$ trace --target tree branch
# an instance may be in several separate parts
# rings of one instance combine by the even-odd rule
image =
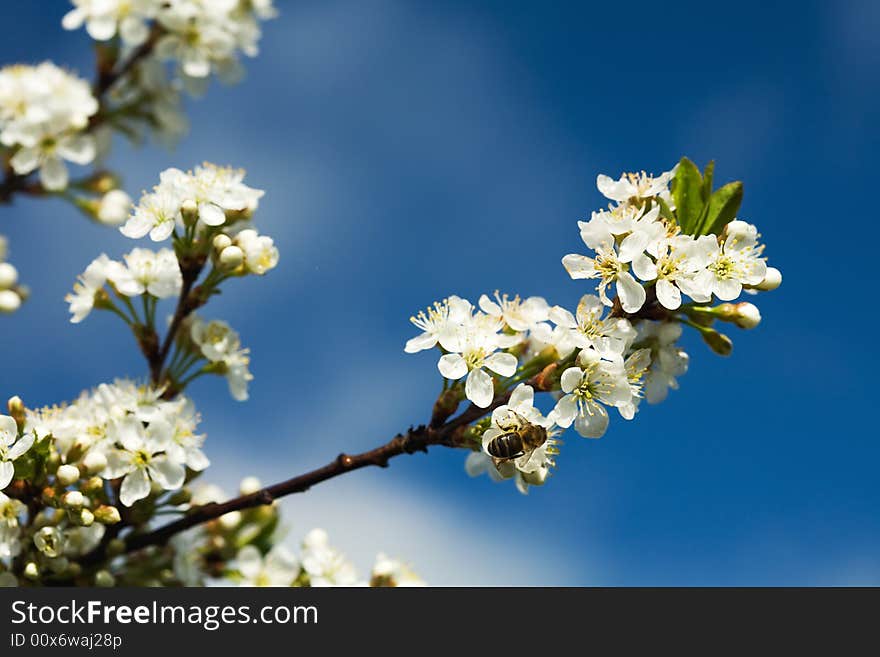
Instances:
[[[125,553],[132,552],[151,546],[164,544],[173,536],[183,531],[218,518],[228,513],[270,504],[282,497],[307,491],[312,486],[352,471],[371,466],[387,467],[391,458],[401,455],[427,451],[429,446],[462,447],[466,444],[462,436],[466,427],[508,401],[512,391],[502,391],[496,395],[489,407],[481,408],[472,404],[458,416],[437,427],[423,425],[409,429],[405,434],[399,434],[383,445],[366,452],[354,455],[341,454],[329,463],[319,468],[265,488],[253,493],[235,498],[223,503],[212,503],[192,508],[184,517],[149,532],[129,535],[125,542]],[[79,563],[85,566],[95,565],[106,560],[106,545],[102,545],[80,559]],[[542,372],[527,382],[542,390],[544,381]]]

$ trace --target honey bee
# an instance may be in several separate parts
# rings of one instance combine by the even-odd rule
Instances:
[[[511,427],[511,429],[493,439],[487,446],[487,450],[490,455],[500,461],[506,461],[518,458],[542,446],[547,440],[547,430],[543,427],[530,423],[518,413],[512,411],[519,421],[519,426]]]

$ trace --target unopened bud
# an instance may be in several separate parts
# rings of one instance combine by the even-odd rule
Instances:
[[[107,465],[107,460],[105,454],[99,451],[91,450],[85,456],[82,461],[82,464],[89,474],[96,474],[104,470]]]
[[[248,495],[257,492],[262,488],[262,484],[259,479],[253,476],[243,478],[240,484],[239,489],[241,495]]]
[[[25,423],[25,407],[21,398],[17,395],[10,398],[7,403],[7,407],[9,414],[16,422],[20,430],[22,429]]]
[[[96,216],[99,221],[106,225],[117,225],[123,223],[127,218],[132,205],[132,199],[127,193],[119,189],[113,189],[104,194],[98,205],[96,212]]]
[[[189,226],[194,224],[198,219],[198,205],[193,201],[189,199],[183,202],[181,206],[181,212],[184,223]]]
[[[214,248],[217,252],[221,252],[232,244],[232,239],[227,235],[222,233],[215,236],[213,240],[212,244]]]
[[[85,502],[85,498],[80,491],[69,491],[62,496],[62,505],[69,510],[77,510],[82,508]]]
[[[79,480],[80,476],[80,471],[76,466],[68,464],[60,465],[56,472],[56,477],[59,483],[63,486],[69,486]]]
[[[104,482],[102,478],[97,476],[93,476],[88,479],[81,485],[81,489],[85,494],[94,495],[102,491],[104,486]]]
[[[40,574],[39,568],[35,562],[28,562],[25,567],[23,573],[26,578],[31,580],[35,580],[39,578]]]
[[[105,570],[100,570],[95,574],[94,578],[94,582],[95,586],[100,587],[113,587],[115,584],[115,578],[109,571]]]
[[[230,245],[223,249],[219,257],[220,264],[225,268],[234,269],[240,266],[244,260],[244,253],[241,248],[235,245]]]
[[[95,519],[93,512],[88,509],[84,508],[78,512],[75,520],[78,525],[85,527],[90,527],[94,523]]]
[[[768,267],[765,274],[764,280],[754,288],[764,291],[770,291],[780,287],[782,280],[782,273],[776,268],[772,267]]]
[[[189,503],[192,498],[192,494],[190,490],[186,488],[184,488],[177,491],[167,499],[170,505],[177,506]]]
[[[732,353],[733,343],[727,336],[712,329],[706,329],[701,332],[703,339],[710,348],[717,354],[723,356],[728,356]]]
[[[5,313],[12,313],[18,310],[21,305],[21,297],[15,292],[11,290],[0,290],[0,312]]]
[[[101,505],[94,512],[95,519],[102,524],[109,525],[115,524],[121,521],[121,516],[119,511],[116,507],[107,505]]]
[[[4,262],[0,262],[0,290],[7,290],[15,285],[18,280],[18,271],[12,264]]]
[[[740,302],[735,305],[736,313],[734,321],[738,327],[745,329],[751,329],[757,327],[761,321],[760,311],[755,305],[748,302]]]
[[[225,529],[232,529],[238,526],[241,521],[241,513],[237,511],[233,511],[225,514],[220,517],[219,520],[220,525]]]

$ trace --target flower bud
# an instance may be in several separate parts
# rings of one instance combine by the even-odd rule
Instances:
[[[239,490],[241,495],[248,495],[258,491],[263,487],[261,482],[257,477],[251,476],[243,478],[240,483]]]
[[[167,499],[169,504],[175,506],[186,504],[190,502],[192,498],[192,494],[190,490],[186,488],[184,488],[177,491]]]
[[[109,525],[115,524],[121,521],[121,516],[119,511],[116,507],[107,505],[101,505],[94,512],[95,519],[102,524]]]
[[[227,234],[222,233],[215,236],[213,240],[212,244],[214,248],[217,252],[221,252],[232,244],[232,240]]]
[[[219,518],[220,525],[225,529],[233,529],[239,525],[241,521],[241,513],[238,511],[234,511],[225,514]]]
[[[781,271],[773,267],[768,267],[765,274],[764,280],[754,288],[764,291],[770,291],[780,287],[782,280]]]
[[[15,285],[18,280],[18,271],[12,264],[4,262],[0,262],[0,290],[7,290]]]
[[[94,495],[103,491],[104,483],[103,478],[96,476],[92,476],[83,483],[80,488],[85,493],[83,494]]]
[[[198,218],[198,206],[193,200],[189,199],[183,202],[181,206],[181,212],[184,223],[188,226],[194,225]]]
[[[5,313],[12,313],[18,310],[21,305],[21,299],[17,293],[11,290],[0,290],[0,312]]]
[[[40,574],[39,568],[35,562],[28,562],[25,567],[23,573],[26,578],[31,580],[35,580],[39,578]]]
[[[48,557],[53,558],[61,556],[63,552],[64,544],[63,535],[59,529],[47,526],[40,529],[34,536],[33,540],[35,545],[40,552]]]
[[[706,329],[700,332],[703,339],[710,348],[717,354],[723,356],[728,356],[732,353],[733,344],[729,337],[712,329]]]
[[[21,398],[17,395],[10,398],[7,403],[8,414],[15,420],[20,430],[24,427],[26,416],[26,412],[24,404]]]
[[[761,320],[760,310],[755,305],[748,302],[742,302],[735,304],[736,313],[734,317],[734,321],[739,328],[750,329],[757,327]]]
[[[114,189],[105,193],[100,201],[96,212],[96,216],[99,221],[106,225],[118,225],[126,221],[132,206],[132,199],[125,191],[118,189]]]
[[[69,491],[62,496],[62,506],[69,510],[78,510],[82,508],[85,502],[85,498],[81,492],[76,490],[74,491]]]
[[[219,257],[220,264],[225,268],[230,269],[234,269],[240,266],[244,260],[244,254],[241,248],[235,245],[230,245],[223,249]]]
[[[65,464],[58,467],[56,474],[56,477],[59,483],[63,486],[69,486],[79,480],[80,476],[80,471],[75,465]]]
[[[75,562],[68,562],[67,573],[72,577],[79,577],[82,573],[82,568],[80,564]]]
[[[107,465],[107,460],[104,453],[96,450],[90,450],[85,456],[82,461],[82,464],[89,474],[95,474],[104,470]]]
[[[83,508],[78,513],[75,518],[75,522],[79,525],[85,527],[89,527],[93,524],[95,520],[95,516],[89,509]]]
[[[105,570],[100,570],[95,574],[94,578],[94,582],[95,586],[100,587],[113,587],[115,584],[115,579],[109,571]]]

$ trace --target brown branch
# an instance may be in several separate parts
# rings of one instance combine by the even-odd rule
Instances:
[[[312,486],[352,471],[371,466],[387,467],[391,458],[401,455],[427,451],[429,446],[441,446],[453,448],[466,446],[462,434],[468,425],[486,415],[509,400],[512,391],[503,391],[496,395],[489,407],[481,408],[472,404],[458,416],[446,422],[440,427],[422,426],[411,428],[404,434],[398,434],[387,443],[369,451],[354,455],[341,454],[329,463],[319,468],[249,494],[238,497],[223,503],[212,503],[192,508],[184,517],[146,533],[129,535],[125,542],[125,553],[132,552],[151,546],[164,544],[173,536],[183,531],[218,518],[228,513],[270,504],[282,497],[307,491]],[[80,558],[79,564],[87,566],[99,564],[106,559],[105,545]],[[543,380],[539,374],[527,383],[542,389]]]

